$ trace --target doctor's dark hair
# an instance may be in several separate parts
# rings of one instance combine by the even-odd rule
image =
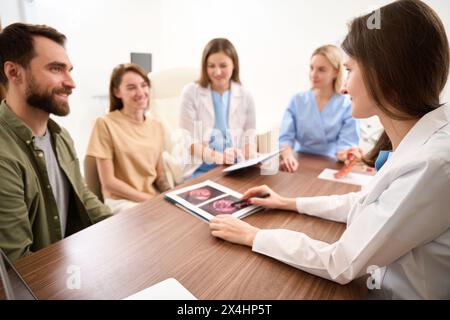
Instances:
[[[197,82],[202,88],[207,88],[210,83],[210,80],[207,73],[207,62],[210,55],[217,53],[222,52],[226,55],[232,60],[234,67],[232,75],[231,80],[240,84],[241,84],[239,73],[239,60],[237,52],[235,48],[231,42],[227,39],[223,38],[217,38],[212,40],[208,43],[204,49],[202,57],[201,68],[201,73],[200,78]]]
[[[3,85],[6,89],[8,86],[8,80],[4,71],[4,66],[5,62],[10,61],[18,64],[24,68],[28,67],[31,61],[36,55],[34,48],[34,38],[40,36],[51,40],[62,46],[65,46],[66,37],[55,29],[45,25],[36,25],[21,23],[15,23],[6,27],[0,33],[0,85]]]
[[[358,62],[361,69],[363,80],[369,94],[383,113],[394,119],[401,120],[418,119],[441,106],[440,95],[445,86],[449,71],[449,44],[443,23],[433,9],[421,1],[417,0],[399,0],[380,8],[381,29],[368,29],[369,21],[374,13],[357,18],[351,22],[348,34],[342,45],[344,51]],[[367,154],[365,161],[372,166],[380,150],[392,149],[392,145],[385,131],[372,151]]]
[[[121,99],[116,96],[115,92],[119,87],[122,82],[123,77],[126,73],[131,72],[135,73],[141,76],[150,89],[151,85],[150,80],[145,72],[143,68],[136,64],[129,63],[127,64],[121,64],[114,68],[111,76],[109,90],[110,106],[109,111],[112,112],[116,110],[120,110],[124,107],[122,99]]]

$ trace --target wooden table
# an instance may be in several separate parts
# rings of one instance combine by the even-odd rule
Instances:
[[[362,299],[366,295],[365,279],[359,279],[345,286],[314,276],[270,258],[253,252],[247,247],[231,244],[211,236],[207,223],[174,206],[161,196],[106,220],[18,261],[16,266],[40,299],[121,299],[168,278],[174,277],[199,299]],[[360,189],[355,186],[316,179],[324,167],[337,168],[337,163],[327,158],[300,154],[300,168],[295,174],[281,173],[271,176],[261,176],[258,168],[247,169],[237,174],[222,176],[220,167],[201,177],[189,181],[180,187],[209,179],[242,193],[252,186],[266,184],[286,196],[308,196],[346,193]],[[284,228],[303,232],[313,238],[328,242],[335,242],[345,229],[345,225],[291,212],[268,210],[246,217],[246,221],[260,228]],[[66,283],[70,277],[71,265],[80,270],[81,289],[69,290]]]

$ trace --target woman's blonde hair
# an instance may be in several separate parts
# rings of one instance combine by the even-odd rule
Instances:
[[[313,52],[312,57],[319,54],[325,57],[330,63],[337,72],[337,76],[333,83],[333,88],[336,93],[340,92],[343,80],[344,74],[343,57],[341,49],[333,45],[325,45],[318,48]]]

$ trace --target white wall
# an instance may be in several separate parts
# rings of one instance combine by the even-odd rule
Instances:
[[[346,23],[354,16],[369,8],[368,1],[353,1],[269,0],[229,0],[225,7],[221,1],[198,0],[194,1],[164,0],[163,5],[163,16],[164,26],[162,31],[166,35],[162,52],[165,54],[161,63],[161,69],[173,65],[199,65],[202,49],[212,37],[227,37],[234,43],[240,56],[241,64],[241,79],[254,95],[258,111],[258,126],[261,130],[272,127],[275,119],[281,121],[282,113],[294,92],[308,88],[309,84],[308,78],[309,58],[315,48],[326,43],[338,44],[346,34]],[[383,4],[387,1],[374,1],[378,4]]]
[[[76,138],[76,145],[80,158],[84,157],[92,123],[95,118],[106,111],[107,100],[93,97],[107,95],[108,81],[112,68],[119,63],[128,62],[130,51],[149,52],[153,53],[153,67],[155,71],[180,66],[199,67],[202,50],[206,43],[214,37],[227,37],[236,45],[241,61],[241,78],[244,84],[254,95],[257,105],[257,124],[260,131],[277,125],[291,96],[298,91],[308,89],[308,68],[310,55],[315,48],[326,43],[338,44],[346,34],[348,22],[355,17],[391,1],[385,0],[314,0],[200,0],[0,0],[0,16],[4,25],[23,19],[33,23],[44,23],[55,27],[69,37],[67,48],[75,68],[73,74],[78,86],[71,98],[72,113],[69,117],[58,119]],[[443,20],[448,33],[450,33],[450,0],[427,0],[429,4],[435,9]],[[444,96],[445,101],[450,100],[450,93],[447,87]]]
[[[2,21],[15,22],[20,20],[10,20],[8,12],[15,12],[18,7],[23,6],[27,22],[50,25],[66,35],[68,39],[67,50],[74,67],[73,76],[77,86],[70,99],[71,113],[68,117],[55,119],[62,125],[67,128],[74,138],[79,158],[83,160],[86,150],[91,128],[96,117],[105,113],[108,107],[107,95],[110,75],[113,68],[120,63],[129,62],[131,52],[157,52],[161,46],[161,41],[163,34],[159,31],[161,23],[159,16],[161,1],[131,0],[66,0],[62,1],[52,0],[0,0],[1,15]]]
[[[21,12],[20,4],[19,1],[15,0],[11,1],[12,0],[0,0],[0,20],[2,24],[3,27],[8,25],[14,22],[23,20],[24,19],[23,15]]]

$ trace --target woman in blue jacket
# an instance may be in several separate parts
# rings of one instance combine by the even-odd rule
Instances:
[[[284,150],[282,154],[282,170],[293,172],[297,170],[298,164],[293,151],[323,155],[335,158],[338,152],[359,144],[359,129],[357,121],[351,116],[351,102],[349,98],[339,93],[343,77],[342,55],[340,49],[332,45],[326,45],[315,50],[311,58],[310,73],[311,89],[297,94],[293,97],[284,115],[280,131],[279,144]]]

